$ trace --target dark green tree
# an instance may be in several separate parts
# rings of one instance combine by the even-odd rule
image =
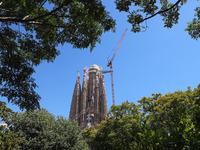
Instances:
[[[37,86],[32,77],[32,75],[35,71],[33,67],[39,65],[42,61],[52,62],[60,52],[57,48],[58,45],[68,43],[72,44],[74,48],[78,48],[82,49],[88,47],[92,50],[97,42],[100,42],[100,38],[103,32],[115,29],[115,22],[102,4],[102,0],[20,0],[4,0],[0,2],[0,96],[7,97],[8,101],[19,106],[22,109],[32,110],[39,107],[40,96],[34,91]],[[115,0],[116,8],[121,12],[126,12],[128,17],[127,21],[132,25],[132,32],[138,32],[147,28],[146,21],[158,15],[161,15],[164,22],[164,27],[171,28],[173,25],[178,23],[180,8],[189,2],[186,0],[178,0],[174,3],[171,3],[167,0],[160,0],[159,2],[155,0]],[[198,6],[195,10],[196,12],[192,21],[188,23],[188,26],[186,30],[190,34],[192,38],[197,39],[200,37],[199,27],[200,25],[200,10]]]
[[[115,29],[115,21],[111,18],[100,0],[4,0],[0,2],[0,96],[7,97],[8,101],[19,106],[22,109],[33,110],[31,109],[39,108],[39,104],[40,96],[34,91],[37,86],[32,77],[34,72],[34,67],[44,61],[53,62],[56,57],[60,53],[57,47],[60,44],[70,43],[75,48],[79,48],[81,49],[89,47],[92,51],[96,43],[100,42],[100,38],[103,32]]]
[[[23,113],[19,113],[16,118],[18,118],[17,119],[13,121],[11,130],[16,133],[20,135],[22,137],[24,137],[24,142],[23,140],[20,144],[22,150],[76,150],[88,150],[87,146],[82,139],[81,135],[81,131],[77,123],[66,119],[60,116],[56,118],[50,113],[44,109],[40,109],[42,110],[27,111]]]

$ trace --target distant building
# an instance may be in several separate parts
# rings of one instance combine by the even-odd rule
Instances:
[[[102,68],[101,68],[97,65],[92,65],[87,69],[86,67],[84,70],[82,89],[81,88],[80,80],[80,76],[78,75],[75,85],[75,86],[72,99],[70,113],[69,118],[77,121],[81,129],[84,129],[92,125],[94,125],[98,124],[103,120],[106,118],[107,112],[107,104],[105,88],[104,83],[104,76],[102,72]]]

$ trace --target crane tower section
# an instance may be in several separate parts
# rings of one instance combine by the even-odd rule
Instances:
[[[108,62],[107,67],[110,67],[110,71],[103,71],[103,73],[111,73],[111,79],[112,93],[112,100],[114,105],[115,103],[114,86],[113,75],[113,68],[112,63],[117,53],[120,46],[127,31],[127,29],[126,29],[122,36],[120,41],[111,59],[110,60],[108,56]]]

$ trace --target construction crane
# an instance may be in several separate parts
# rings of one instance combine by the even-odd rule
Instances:
[[[112,93],[112,100],[114,105],[115,103],[114,89],[113,74],[113,70],[112,63],[114,59],[121,44],[121,42],[122,42],[125,35],[127,31],[127,29],[126,29],[122,36],[120,41],[111,59],[110,60],[108,56],[108,62],[107,67],[110,67],[110,70],[108,71],[101,71],[104,73],[111,73],[111,79]]]

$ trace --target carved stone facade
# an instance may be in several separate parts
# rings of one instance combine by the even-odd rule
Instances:
[[[104,80],[104,76],[102,72],[102,69],[97,65],[92,65],[87,69],[86,67],[84,70],[82,89],[81,88],[80,80],[80,76],[78,75],[75,86],[72,99],[70,113],[69,117],[70,119],[78,121],[78,123],[81,129],[84,129],[92,125],[94,125],[98,124],[103,120],[106,118],[107,112],[107,103],[105,89]]]

